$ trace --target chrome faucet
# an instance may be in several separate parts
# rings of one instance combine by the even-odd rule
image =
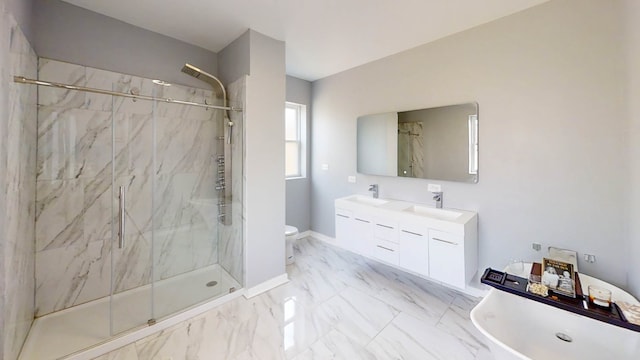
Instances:
[[[436,208],[442,208],[443,204],[443,200],[442,195],[443,197],[443,192],[439,191],[441,192],[433,192],[433,200],[435,200],[436,204]]]
[[[373,198],[378,198],[379,196],[379,191],[378,184],[371,184],[369,189],[367,190],[373,192]]]

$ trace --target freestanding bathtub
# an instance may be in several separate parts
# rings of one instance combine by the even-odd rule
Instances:
[[[471,312],[471,319],[476,328],[490,340],[488,344],[496,360],[509,359],[567,359],[640,360],[640,333],[579,315],[522,297],[492,288],[487,295]],[[588,285],[598,285],[612,290],[612,301],[625,301],[638,304],[638,300],[619,288],[592,277],[580,274],[582,285],[585,291]],[[525,264],[523,274],[513,274],[524,278],[530,272],[531,264]]]

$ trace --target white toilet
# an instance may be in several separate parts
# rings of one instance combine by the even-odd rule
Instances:
[[[286,225],[285,228],[286,254],[285,252],[286,258],[286,265],[290,265],[290,264],[294,263],[295,259],[294,255],[293,244],[297,239],[299,233],[297,228],[293,226]]]

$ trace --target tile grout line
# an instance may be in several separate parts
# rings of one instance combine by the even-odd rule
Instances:
[[[399,315],[403,313],[402,311],[399,311],[386,325],[371,338],[363,348],[365,348],[371,344],[387,327],[391,325],[391,324]]]

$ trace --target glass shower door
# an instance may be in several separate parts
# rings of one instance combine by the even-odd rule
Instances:
[[[218,219],[221,187],[225,186],[219,157],[222,153],[224,144],[223,133],[222,111],[187,105],[155,102],[156,140],[155,144],[156,160],[154,168],[156,187],[154,194],[154,215],[153,224],[154,234],[153,255],[154,319],[160,319],[227,292],[229,287],[223,289],[218,262]],[[155,92],[163,97],[212,104],[213,93],[208,90],[196,89],[173,85],[169,87],[158,86]]]
[[[224,155],[226,131],[223,111],[201,107],[160,101],[144,101],[113,97],[113,215],[111,324],[112,334],[117,334],[166,317],[198,304],[228,293],[241,286],[222,266],[242,268],[237,259],[241,259],[241,234],[237,228],[241,223],[241,207],[237,206],[234,215],[236,226],[227,225],[224,239],[239,238],[238,242],[228,241],[219,250],[219,238],[223,225],[219,216],[225,207],[225,166]],[[201,103],[215,104],[213,91],[173,85],[169,87],[151,84],[150,80],[140,80],[141,94]],[[130,92],[128,87],[117,91]],[[127,86],[136,82],[135,77]],[[241,140],[241,131],[236,136]],[[239,140],[235,146],[242,146]]]
[[[143,325],[153,318],[152,309],[152,268],[153,224],[152,226],[154,174],[153,168],[154,152],[154,108],[152,102],[113,96],[112,102],[113,165],[112,190],[113,197],[112,208],[113,228],[111,280],[111,334],[114,335]],[[114,90],[119,92],[140,91],[131,85],[137,81],[135,77],[128,83],[114,85]],[[144,86],[151,80],[143,80],[138,78],[144,94],[144,89],[152,90],[150,85]]]

